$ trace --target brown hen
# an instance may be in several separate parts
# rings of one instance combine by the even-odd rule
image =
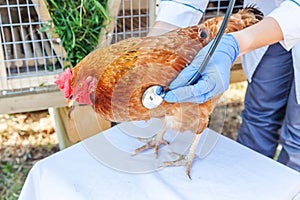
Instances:
[[[182,164],[187,166],[187,174],[189,175],[200,133],[207,127],[210,115],[216,103],[220,96],[214,98],[202,104],[184,103],[170,103],[164,102],[156,108],[149,110],[142,105],[142,95],[147,88],[154,85],[158,85],[163,86],[166,90],[170,83],[179,73],[184,68],[191,62],[200,49],[201,49],[215,37],[222,23],[223,17],[216,17],[206,21],[200,25],[182,28],[157,36],[137,38],[131,38],[117,43],[101,49],[97,49],[84,58],[77,66],[61,75],[56,82],[65,93],[66,98],[72,99],[80,103],[87,104],[91,104],[96,112],[104,119],[116,122],[122,122],[136,120],[148,120],[153,117],[165,119],[165,125],[163,130],[155,136],[146,140],[147,144],[136,150],[136,153],[144,150],[148,148],[154,148],[156,155],[160,144],[168,144],[163,138],[164,133],[168,128],[180,132],[188,130],[192,131],[196,135],[187,155],[182,157],[176,161],[164,163],[167,165],[180,165]],[[263,18],[263,13],[252,7],[246,7],[230,17],[225,33],[237,31],[252,25],[256,23]]]

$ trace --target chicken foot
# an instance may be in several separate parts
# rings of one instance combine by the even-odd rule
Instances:
[[[153,148],[154,152],[157,158],[158,156],[158,150],[161,144],[167,145],[170,143],[163,138],[163,137],[167,130],[165,126],[158,132],[158,133],[149,138],[142,138],[138,137],[137,139],[142,142],[143,142],[147,143],[141,147],[137,148],[133,153],[133,155],[137,155],[136,154],[148,149]]]
[[[187,176],[191,179],[190,172],[192,165],[193,161],[196,157],[196,154],[195,154],[198,144],[200,140],[201,135],[199,134],[195,134],[192,142],[185,155],[179,154],[175,152],[170,153],[179,157],[177,160],[173,161],[164,162],[163,161],[162,166],[186,166],[186,172]]]

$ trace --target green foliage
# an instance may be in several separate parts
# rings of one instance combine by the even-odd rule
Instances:
[[[0,174],[0,194],[1,200],[14,200],[18,199],[18,197],[24,182],[29,170],[28,167],[21,164],[11,163],[0,163],[0,171],[2,171]]]
[[[105,9],[107,4],[107,0],[65,0],[61,1],[51,0],[47,0],[48,4],[48,9],[52,18],[55,27],[54,31],[60,36],[63,45],[67,52],[68,57],[72,65],[74,66],[81,60],[90,52],[96,48],[99,42],[99,38],[101,29],[105,26],[103,22],[109,19]]]

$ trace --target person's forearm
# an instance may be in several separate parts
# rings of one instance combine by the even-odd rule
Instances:
[[[153,36],[162,34],[178,28],[180,27],[173,25],[172,24],[160,21],[156,21],[152,27],[151,28],[148,34],[148,36]]]
[[[279,25],[276,20],[270,17],[266,17],[265,19],[258,23],[252,26],[237,32],[232,33],[237,40],[239,44],[240,48],[240,55],[242,55],[248,52],[261,47],[275,43],[279,41],[283,40],[283,34]]]

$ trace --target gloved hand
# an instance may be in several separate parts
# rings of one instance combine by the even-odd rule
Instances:
[[[202,63],[205,56],[209,49],[213,42],[211,42],[198,52],[193,61],[184,69],[180,73],[175,80],[172,81],[169,87],[170,91],[167,92],[164,98],[165,101],[170,102],[183,102],[202,103],[217,95],[222,93],[229,88],[230,73],[230,69],[232,64],[236,59],[239,54],[239,45],[237,41],[232,34],[224,34],[218,44],[213,55],[202,73],[202,76],[195,85],[185,86],[185,85],[193,76],[197,71]]]

